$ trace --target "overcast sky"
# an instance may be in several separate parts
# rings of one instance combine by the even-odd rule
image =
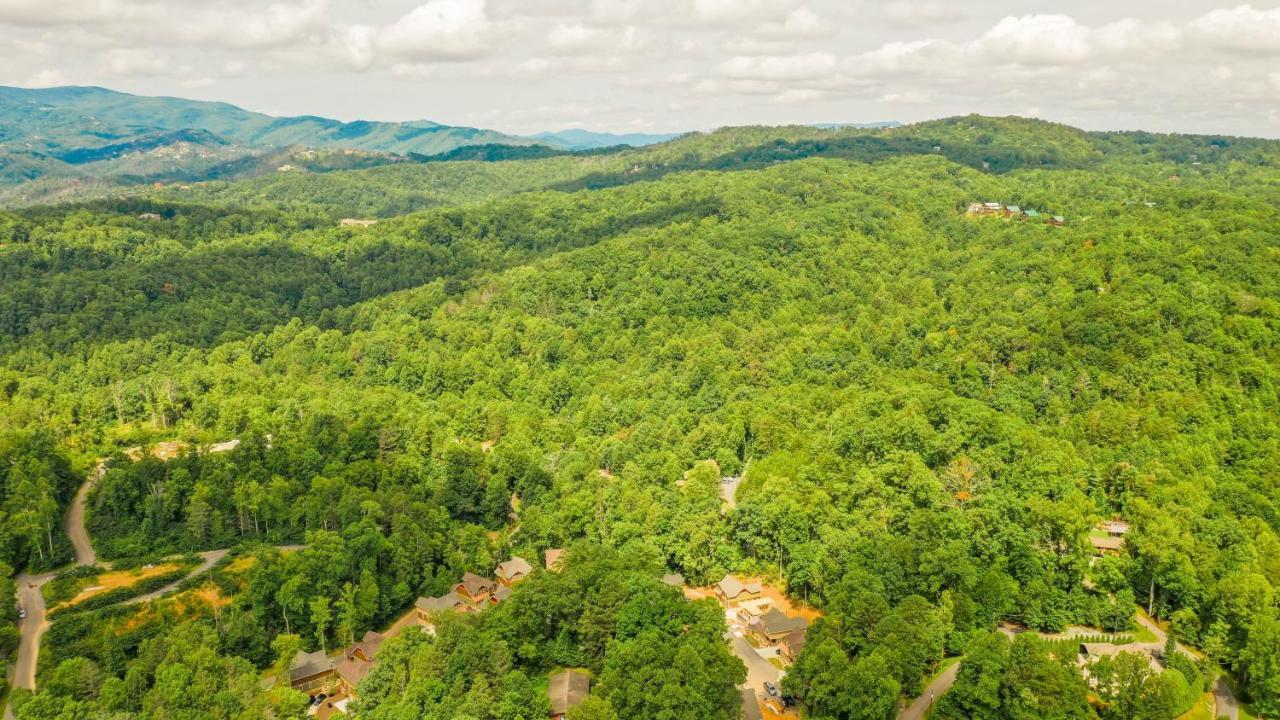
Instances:
[[[424,119],[524,133],[572,126],[611,131],[674,131],[753,123],[910,121],[972,112],[1036,116],[1088,128],[1231,133],[1280,137],[1280,6],[1189,0],[978,1],[938,0],[275,0],[0,0],[0,84],[35,86],[89,83],[137,93],[223,100],[262,112],[383,120]]]

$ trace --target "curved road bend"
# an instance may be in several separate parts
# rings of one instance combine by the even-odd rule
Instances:
[[[917,698],[899,712],[897,720],[923,720],[930,707],[952,687],[957,678],[960,662],[955,662],[928,685]]]

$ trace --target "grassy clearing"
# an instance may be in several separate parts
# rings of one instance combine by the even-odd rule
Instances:
[[[1215,720],[1214,711],[1215,708],[1212,693],[1207,692],[1201,696],[1189,710],[1178,718],[1178,720]]]

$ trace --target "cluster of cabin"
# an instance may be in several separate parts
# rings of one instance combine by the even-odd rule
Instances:
[[[498,565],[494,572],[495,579],[491,579],[469,572],[464,573],[460,582],[448,592],[438,597],[419,597],[415,603],[418,623],[429,632],[435,632],[434,619],[439,612],[477,612],[501,603],[509,597],[512,586],[524,579],[532,572],[533,567],[525,558],[514,556]],[[548,551],[549,558],[552,551]]]
[[[1057,226],[1065,226],[1065,217],[1056,215],[1046,215],[1033,208],[1022,208],[1016,205],[1007,205],[997,202],[975,202],[970,204],[966,210],[966,217],[972,218],[983,217],[993,217],[1005,219],[1026,220],[1047,220],[1048,225]]]
[[[716,597],[725,609],[733,614],[733,620],[759,648],[777,648],[779,656],[787,661],[793,661],[803,648],[809,623],[806,618],[788,615],[775,605],[772,599],[764,595],[764,586],[758,582],[741,580],[733,575],[728,575],[715,586]]]

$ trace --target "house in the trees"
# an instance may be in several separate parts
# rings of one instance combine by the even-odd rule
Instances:
[[[383,635],[369,630],[360,641],[345,650],[342,658],[338,659],[334,667],[335,683],[337,692],[349,696],[354,696],[356,687],[372,668],[378,651],[384,639]]]
[[[562,565],[565,552],[563,548],[554,548],[545,550],[545,569],[552,572],[558,572],[562,569]]]
[[[320,650],[309,653],[299,650],[291,662],[289,669],[289,684],[292,689],[309,694],[327,686],[334,677],[335,661]]]
[[[1008,205],[1005,209],[1004,215],[1009,218],[1020,219],[1023,215],[1023,211],[1019,206],[1013,205]]]
[[[495,574],[499,583],[509,587],[527,577],[532,571],[532,565],[526,560],[518,556],[513,557],[499,564],[495,570]]]
[[[1041,215],[1038,211],[1033,208],[1025,208],[1024,213],[1025,217],[1031,219],[1038,219]]]
[[[1115,537],[1121,537],[1127,534],[1130,526],[1126,521],[1117,519],[1111,519],[1100,523],[1099,528],[1105,532],[1110,536]]]
[[[451,591],[439,597],[419,597],[415,602],[415,608],[416,618],[419,624],[430,633],[435,634],[435,618],[441,613],[450,612],[467,612],[473,610],[472,606],[464,599],[455,592]]]
[[[759,582],[744,582],[732,575],[727,575],[715,587],[716,596],[725,608],[734,607],[740,604],[761,597],[763,588]]]
[[[678,573],[674,573],[670,574],[662,575],[661,582],[664,584],[672,587],[681,588],[685,584],[685,580],[684,576]]]
[[[793,662],[803,649],[807,633],[807,626],[790,631],[778,644],[780,654],[789,661]]]
[[[747,631],[759,642],[764,645],[776,646],[793,631],[807,628],[809,622],[801,617],[790,617],[775,607],[760,616],[752,619],[747,626]]]
[[[1109,536],[1101,537],[1091,534],[1089,539],[1097,556],[1119,556],[1123,550],[1125,542],[1123,537]]]
[[[571,709],[579,705],[589,692],[590,688],[590,679],[588,675],[578,670],[563,670],[549,677],[548,694],[552,710],[551,715],[552,720],[563,720]]]
[[[756,599],[745,601],[739,604],[736,609],[736,614],[739,620],[745,624],[750,624],[753,620],[766,614],[772,607],[772,601],[766,597],[762,597]]]
[[[495,581],[487,579],[470,572],[465,572],[461,582],[454,586],[454,592],[468,602],[474,605],[479,605],[488,601],[497,585]]]
[[[146,220],[151,221],[159,221],[163,219],[163,218],[160,214],[149,212],[138,215],[138,219]]]
[[[511,587],[507,585],[498,585],[490,596],[489,601],[490,605],[496,605],[507,600],[510,596],[512,591]]]
[[[379,221],[372,219],[344,218],[340,220],[340,227],[367,227],[375,225]]]
[[[1052,216],[1049,221],[1049,225],[1060,227],[1065,225],[1065,218],[1062,216]]]

